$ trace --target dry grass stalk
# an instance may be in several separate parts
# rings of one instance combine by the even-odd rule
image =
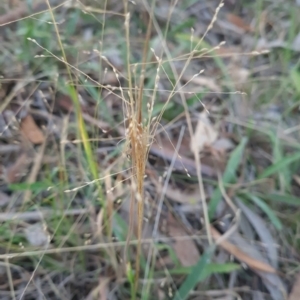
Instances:
[[[132,205],[137,204],[137,231],[136,235],[138,240],[137,251],[137,257],[135,269],[135,288],[137,288],[137,284],[139,276],[140,266],[141,247],[141,243],[143,227],[143,223],[144,205],[143,201],[144,189],[144,179],[146,162],[146,158],[148,146],[148,133],[147,128],[144,128],[142,124],[137,122],[137,118],[133,118],[129,126],[128,134],[128,138],[130,142],[131,146],[131,153],[133,172],[132,189],[131,212],[131,226],[132,226],[134,216],[132,214],[135,211]]]
[[[147,157],[149,140],[149,126],[142,124],[142,105],[144,81],[145,63],[143,63],[141,72],[139,94],[135,100],[133,97],[133,91],[130,64],[130,38],[129,27],[130,15],[128,12],[128,3],[124,0],[125,20],[125,26],[127,46],[127,53],[128,83],[129,87],[128,91],[129,99],[129,108],[127,112],[130,121],[127,132],[127,138],[131,148],[130,155],[132,162],[132,170],[133,174],[132,179],[132,197],[130,205],[130,218],[129,231],[126,244],[128,245],[130,238],[135,216],[134,217],[135,205],[137,203],[137,229],[136,235],[138,240],[136,257],[134,291],[133,299],[135,298],[138,287],[139,274],[140,270],[141,244],[143,227],[144,207],[143,196],[144,198],[144,183],[145,169]],[[144,47],[143,61],[146,61],[148,46],[151,30],[151,18],[149,18],[149,23],[146,40]]]

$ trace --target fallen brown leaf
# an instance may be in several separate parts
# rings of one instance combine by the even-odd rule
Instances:
[[[300,187],[300,176],[295,174],[294,176],[293,174],[293,178],[299,187]]]
[[[34,144],[40,144],[44,142],[45,138],[43,133],[40,129],[36,124],[34,120],[31,115],[27,115],[26,117],[22,119],[21,124],[21,131],[26,138],[31,142]]]
[[[296,276],[295,280],[292,290],[289,296],[288,300],[299,300],[300,298],[300,273]]]
[[[227,20],[234,25],[246,31],[250,31],[249,32],[253,31],[253,28],[249,25],[240,17],[234,14],[230,13],[228,13],[227,16]]]
[[[173,242],[173,247],[178,259],[182,265],[186,267],[195,265],[198,261],[200,257],[199,251],[198,250],[193,240],[192,239],[188,239],[183,242],[177,239]],[[172,237],[186,236],[188,234],[187,233],[176,219],[170,214],[168,217],[168,223],[169,235]]]
[[[14,183],[18,182],[25,172],[27,172],[27,168],[31,161],[31,160],[26,153],[22,153],[12,165],[8,167],[4,173],[5,181],[8,183]]]
[[[242,262],[246,264],[251,268],[258,271],[261,271],[269,273],[275,273],[277,272],[273,267],[268,264],[255,259],[250,256],[243,251],[239,248],[226,240],[222,240],[219,245],[225,250],[231,254],[237,259]],[[212,236],[216,242],[222,236],[215,228],[211,226],[210,228]]]
[[[190,147],[193,153],[194,152],[201,152],[204,148],[205,146],[209,146],[216,141],[217,137],[218,137],[218,133],[211,123],[208,117],[208,113],[204,110],[199,116],[197,126],[194,135],[191,140]]]
[[[198,86],[202,86],[207,87],[210,91],[219,93],[221,90],[220,86],[218,86],[214,79],[210,77],[204,76],[198,75],[200,76],[186,76],[188,75],[182,77],[182,79],[190,84],[195,84]],[[191,91],[189,88],[187,89],[190,91]]]
[[[266,258],[265,259],[265,254],[261,252],[261,248],[256,245],[255,243],[251,243],[251,239],[247,241],[237,230],[228,229],[219,242],[220,244],[221,240],[225,240],[227,234],[227,236],[229,241],[235,245],[237,245],[239,249],[243,249],[246,254],[257,261],[262,262],[269,264]],[[270,299],[276,300],[280,300],[287,299],[286,287],[283,281],[277,273],[270,273],[252,268],[253,272],[257,274],[261,279],[264,285],[270,294]]]

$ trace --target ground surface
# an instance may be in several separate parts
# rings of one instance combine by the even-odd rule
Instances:
[[[299,299],[299,289],[300,145],[299,140],[300,70],[299,63],[300,41],[300,1],[224,1],[223,6],[217,1],[144,1],[128,2],[128,16],[123,1],[4,1],[0,3],[0,244],[0,299],[11,299],[140,299]],[[140,274],[136,293],[133,287],[137,242],[132,235],[128,246],[128,233],[137,226],[136,204],[130,205],[135,174],[131,167],[131,150],[126,133],[132,117],[130,98],[138,99],[140,92],[143,100],[143,114],[151,128],[144,184],[144,227]],[[149,42],[143,55],[150,23]],[[124,248],[128,254],[124,262]]]

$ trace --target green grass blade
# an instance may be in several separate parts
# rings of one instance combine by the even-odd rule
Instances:
[[[113,216],[113,224],[114,224],[113,228],[113,232],[119,241],[126,241],[126,240],[128,233],[128,225],[124,220],[118,213],[114,213]]]
[[[73,86],[69,85],[68,87],[68,91],[74,105],[78,124],[78,128],[80,136],[82,140],[89,168],[91,173],[93,177],[93,179],[97,179],[99,175],[98,176],[97,164],[94,159],[93,154],[93,153],[86,128],[82,115],[78,97],[75,89]]]
[[[233,263],[228,263],[220,264],[212,263],[208,265],[207,265],[204,271],[200,277],[199,282],[203,281],[204,280],[208,277],[214,274],[223,274],[227,273],[227,274],[237,270],[241,269],[241,267],[239,264]]]
[[[299,95],[300,93],[300,74],[297,70],[297,68],[296,70],[295,68],[291,70],[290,75],[292,83],[293,83],[296,90]]]
[[[261,199],[258,197],[252,194],[247,194],[248,198],[254,202],[268,217],[274,226],[277,230],[281,230],[282,228],[283,227],[281,222],[270,207]]]
[[[284,194],[280,194],[272,193],[274,194],[263,195],[259,196],[268,199],[272,201],[280,202],[286,204],[293,205],[297,206],[300,205],[300,198],[295,196]]]
[[[193,290],[197,283],[203,280],[203,275],[205,271],[206,266],[210,263],[211,257],[214,252],[215,247],[213,246],[205,251],[205,252],[198,262],[191,270],[191,271],[185,280],[182,284],[179,289],[175,295],[174,300],[183,300],[187,298],[191,290]]]
[[[269,135],[273,145],[273,163],[277,163],[283,159],[284,157],[282,146],[280,143],[280,140],[276,134],[272,132],[271,131]],[[281,169],[282,170],[278,173],[279,183],[280,181],[281,190],[286,190],[286,191],[290,190],[291,172],[290,174],[289,168],[286,167]]]
[[[237,270],[241,268],[239,264],[233,263],[225,263],[223,264],[211,263],[206,266],[205,267],[203,272],[201,276],[200,277],[200,281],[204,279],[213,274],[219,273],[217,274],[229,273],[233,271]],[[192,269],[192,267],[180,267],[169,270],[169,273],[173,275],[187,275],[191,273]],[[164,272],[159,272],[162,273]]]
[[[284,168],[285,168],[289,165],[298,160],[300,160],[300,152],[298,152],[294,154],[287,157],[282,158],[281,160],[267,168],[258,178],[258,179],[262,179],[272,175],[280,171]]]
[[[240,143],[232,153],[229,160],[224,173],[223,178],[224,182],[227,183],[233,182],[236,179],[235,174],[237,169],[239,165],[247,142],[247,138],[245,136],[241,141]]]
[[[30,183],[19,183],[11,184],[9,185],[9,189],[12,191],[24,191],[29,190],[33,192],[40,192],[49,189],[50,187],[52,188],[54,184],[50,182],[44,181],[36,181],[38,182]]]
[[[239,165],[247,142],[247,138],[244,137],[241,141],[240,143],[231,154],[224,173],[222,179],[223,183],[225,184],[234,182],[236,178],[236,172]],[[210,219],[214,216],[217,206],[221,199],[222,194],[219,188],[217,188],[214,192],[209,203],[209,207],[208,207]]]

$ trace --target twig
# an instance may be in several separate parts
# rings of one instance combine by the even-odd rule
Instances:
[[[35,182],[38,175],[38,173],[42,164],[42,162],[45,150],[46,143],[47,139],[45,139],[45,140],[41,146],[40,150],[37,154],[34,161],[34,164],[28,177],[27,182],[28,184],[32,184]],[[32,190],[29,189],[25,191],[23,201],[24,199],[24,203],[28,202],[30,199],[32,194]]]
[[[59,248],[49,249],[43,250],[29,251],[18,253],[0,254],[0,259],[7,259],[5,258],[11,259],[17,257],[26,257],[37,256],[43,254],[53,254],[74,252],[81,251],[89,251],[103,249],[108,249],[111,247],[126,247],[127,245],[126,241],[119,242],[103,243],[99,243],[92,245],[86,245],[71,247]],[[204,239],[208,239],[204,236],[194,235],[189,235],[185,236],[159,238],[161,242],[175,241],[173,240],[183,241],[187,240],[203,238]],[[129,245],[136,245],[140,242],[143,244],[152,244],[154,239],[150,238],[148,239],[144,239],[140,241],[138,240],[133,240],[129,241]]]
[[[176,147],[176,151],[174,151],[174,153],[169,169],[168,167],[168,172],[166,177],[161,195],[158,204],[157,212],[155,220],[153,232],[152,235],[154,241],[155,239],[157,234],[159,223],[160,216],[161,214],[163,201],[166,193],[169,182],[176,159],[176,154],[178,153],[180,146],[182,142],[183,136],[185,129],[184,125],[181,129],[178,141]],[[145,273],[145,278],[148,278],[149,267],[150,263],[152,248],[152,246],[149,250],[148,255],[146,268]]]

